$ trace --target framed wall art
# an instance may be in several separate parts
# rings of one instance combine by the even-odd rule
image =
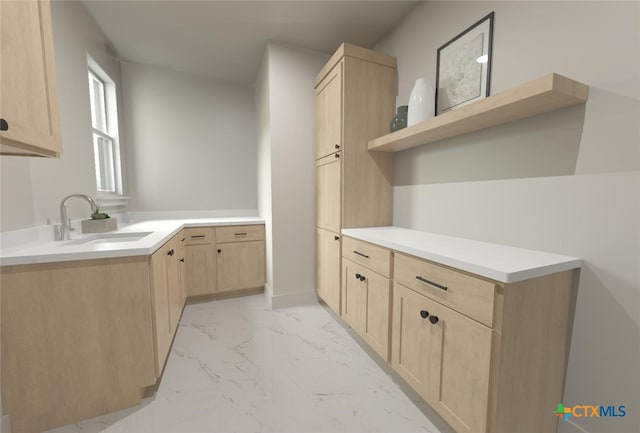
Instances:
[[[490,94],[490,82],[494,12],[492,12],[437,49],[437,63],[435,101],[435,114],[438,115],[484,98]]]

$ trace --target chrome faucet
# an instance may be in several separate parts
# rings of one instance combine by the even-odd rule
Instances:
[[[56,240],[70,240],[70,234],[71,228],[69,219],[68,219],[66,206],[69,201],[74,198],[81,198],[85,200],[90,204],[91,208],[91,214],[97,212],[98,208],[97,204],[90,196],[83,194],[74,194],[66,197],[61,201],[60,208],[61,224],[58,231],[56,226]]]

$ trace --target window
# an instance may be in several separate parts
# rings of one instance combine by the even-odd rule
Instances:
[[[120,155],[119,151],[115,83],[89,58],[89,69],[88,73],[90,97],[92,132],[92,142],[94,155],[97,191],[99,196],[110,196],[122,194],[122,185],[120,173]]]

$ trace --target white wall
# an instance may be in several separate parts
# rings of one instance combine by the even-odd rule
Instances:
[[[314,283],[315,268],[314,241],[315,202],[314,175],[314,81],[316,75],[329,58],[328,54],[288,47],[269,43],[256,87],[261,96],[260,155],[260,181],[262,185],[261,212],[266,212],[271,223],[271,260],[272,284],[267,294],[274,308],[315,300]],[[264,101],[268,92],[268,116],[266,112]]]
[[[59,222],[59,205],[62,198],[72,193],[84,193],[95,197],[96,189],[91,133],[91,125],[87,71],[87,54],[91,55],[115,82],[117,87],[121,87],[119,63],[109,53],[107,47],[108,41],[80,2],[51,2],[54,39],[54,51],[58,87],[63,153],[59,159],[0,156],[0,188],[1,200],[0,215],[0,231],[7,231]],[[69,217],[74,218],[86,218],[90,212],[87,203],[75,201],[69,204]]]
[[[406,104],[415,79],[426,75],[435,85],[436,48],[491,11],[495,11],[492,94],[554,71],[591,85],[587,104],[400,152],[394,156],[394,224],[399,226],[583,257],[564,398],[564,404],[627,405],[626,418],[581,418],[559,423],[561,432],[585,431],[618,433],[636,431],[640,423],[640,375],[637,370],[640,363],[640,124],[640,4],[636,2],[430,2],[419,5],[394,32],[377,44],[377,49],[398,57],[399,82],[397,104]]]
[[[256,175],[256,125],[253,91],[249,88],[218,83],[211,80],[152,66],[123,62],[122,67],[124,102],[125,132],[129,144],[127,158],[129,171],[130,209],[136,211],[257,209]]]
[[[257,175],[258,213],[265,221],[266,272],[266,281],[265,286],[267,298],[270,302],[273,298],[273,220],[272,212],[271,151],[270,111],[269,71],[269,50],[265,49],[255,84],[255,99],[257,119],[258,154]]]

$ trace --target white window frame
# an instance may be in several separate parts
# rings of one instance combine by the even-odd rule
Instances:
[[[101,207],[108,207],[126,204],[127,197],[123,197],[123,189],[121,155],[119,135],[117,102],[116,87],[114,82],[109,76],[92,58],[88,56],[88,80],[90,101],[92,138],[91,143],[95,164],[94,168],[96,179],[96,196]],[[108,177],[112,177],[112,190],[100,190],[98,181],[99,171],[105,165],[100,163],[100,159],[95,141],[97,137],[104,139],[111,143],[111,148],[108,163],[111,167]],[[97,127],[95,120],[94,105],[93,77],[103,84],[103,93],[104,117],[101,128]]]

